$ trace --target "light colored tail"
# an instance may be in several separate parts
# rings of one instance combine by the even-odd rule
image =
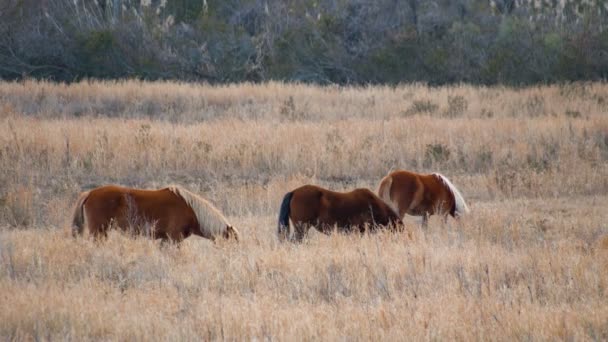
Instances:
[[[456,187],[450,182],[448,178],[438,173],[433,174],[442,181],[448,188],[452,194],[454,199],[455,205],[455,216],[460,216],[466,214],[470,212],[470,210],[465,201],[462,195]]]
[[[397,205],[393,202],[390,195],[393,181],[392,176],[385,176],[381,181],[377,191],[378,196],[393,210],[399,218],[399,209]]]
[[[72,224],[72,235],[75,237],[79,235],[82,235],[84,228],[85,219],[84,214],[84,203],[88,197],[89,193],[88,191],[81,193],[76,203],[73,215]]]

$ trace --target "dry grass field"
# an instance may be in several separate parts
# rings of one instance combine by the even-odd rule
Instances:
[[[358,88],[322,87],[281,84],[213,86],[172,83],[116,82],[84,82],[71,85],[28,81],[0,84],[0,338],[4,340],[526,340],[608,340],[608,84],[593,83],[519,89],[461,86],[430,88],[421,85]],[[362,186],[374,189],[387,171],[398,168],[445,174],[461,190],[473,212],[459,221],[433,219],[425,230],[412,217],[406,220],[412,239],[403,234],[339,235],[312,234],[303,245],[280,244],[276,237],[277,214],[283,194],[301,184],[313,183],[339,190]],[[243,233],[240,244],[189,238],[178,248],[113,232],[105,242],[71,238],[67,224],[78,193],[107,182],[150,189],[177,183],[212,200]]]

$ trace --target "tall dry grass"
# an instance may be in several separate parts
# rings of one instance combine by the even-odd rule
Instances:
[[[11,339],[367,339],[608,339],[608,268],[608,216],[605,203],[608,198],[608,85],[596,83],[519,89],[460,86],[437,88],[419,86],[348,88],[281,84],[213,86],[171,83],[117,82],[84,82],[71,85],[28,81],[0,84],[0,293],[0,336]],[[401,235],[325,236],[314,234],[303,246],[280,245],[275,238],[277,208],[284,193],[303,183],[316,183],[339,190],[360,186],[375,188],[380,178],[393,168],[406,168],[422,172],[441,171],[460,188],[474,211],[460,222],[432,220],[429,228],[422,231],[414,220],[407,220],[413,241]],[[65,227],[78,192],[106,183],[155,188],[176,182],[213,200],[242,231],[243,241],[236,246],[191,238],[180,247],[159,248],[157,243],[113,233],[105,243],[71,239]]]

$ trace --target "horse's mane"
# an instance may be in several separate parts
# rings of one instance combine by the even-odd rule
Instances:
[[[451,192],[454,198],[455,206],[455,212],[459,214],[465,214],[470,212],[470,211],[462,195],[456,187],[450,182],[448,178],[438,173],[434,173],[433,175],[440,179],[448,188]]]
[[[191,208],[194,212],[199,223],[201,231],[205,230],[209,235],[219,235],[225,232],[227,226],[231,226],[227,219],[225,217],[212,203],[196,194],[189,191],[178,185],[169,186],[169,190],[182,198]]]

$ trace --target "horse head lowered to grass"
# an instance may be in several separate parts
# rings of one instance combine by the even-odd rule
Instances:
[[[361,232],[368,230],[373,231],[382,227],[390,227],[394,229],[401,229],[403,224],[395,211],[371,191],[367,189],[356,189],[350,192],[343,193],[331,191],[314,185],[305,185],[287,193],[284,197],[281,206],[279,215],[278,234],[280,240],[284,240],[290,236],[290,218],[294,226],[296,241],[301,241],[312,225],[322,233],[329,234],[336,226],[339,231],[348,232],[356,231]]]
[[[197,235],[212,240],[218,237],[239,239],[239,232],[231,225],[220,211],[207,200],[179,186],[173,186],[158,190],[143,190],[110,185],[101,187],[82,193],[79,198],[73,216],[72,231],[74,236],[82,234],[86,223],[91,235],[97,238],[107,236],[108,229],[115,225],[123,230],[138,234],[146,235],[154,239],[169,240],[179,242],[191,235]]]

